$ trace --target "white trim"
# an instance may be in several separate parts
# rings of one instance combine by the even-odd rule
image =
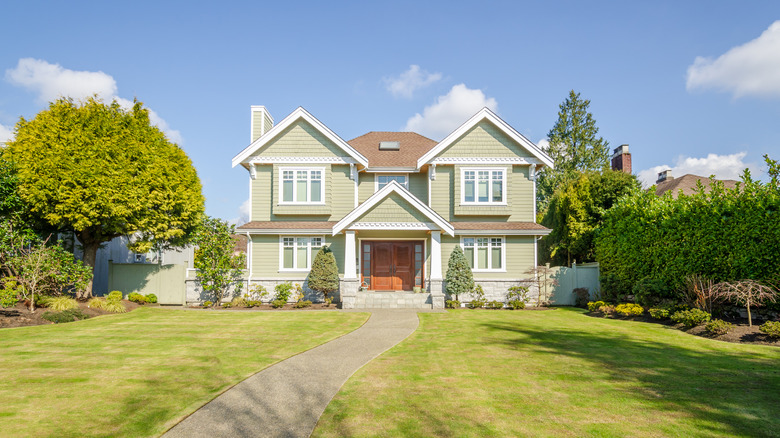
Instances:
[[[441,234],[440,231],[431,231],[431,259],[430,280],[439,281],[443,279],[442,272],[441,238]]]
[[[484,235],[474,236],[475,241],[474,244],[474,260],[472,260],[472,264],[476,267],[477,248],[478,248],[476,240],[478,238],[483,238],[488,239],[487,252],[487,265],[491,266],[492,253],[491,248],[492,248],[490,239],[495,238],[501,238],[501,268],[497,269],[489,268],[485,269],[481,269],[474,267],[472,268],[472,272],[477,273],[502,272],[507,272],[506,265],[506,251],[507,245],[506,236],[492,234],[494,235]],[[461,248],[465,251],[464,239],[471,237],[469,236],[461,236],[460,241]]]
[[[459,203],[463,206],[506,206],[508,194],[508,173],[506,167],[489,167],[485,168],[473,167],[464,167],[460,169],[460,196]],[[484,202],[478,201],[478,172],[488,172],[488,201]],[[502,199],[500,202],[492,201],[493,172],[502,171]],[[465,201],[465,172],[475,172],[474,201],[469,202]]]
[[[279,235],[279,259],[278,272],[307,272],[311,270],[313,259],[316,254],[312,254],[312,238],[321,238],[321,246],[326,243],[325,235],[321,234],[317,236],[285,235]],[[307,242],[306,244],[307,250],[307,265],[304,269],[299,267],[293,268],[284,268],[284,253],[283,255],[284,247],[284,238],[290,238],[294,239],[293,264],[297,264],[297,238],[306,238]]]
[[[354,196],[353,209],[358,207],[359,202],[359,174],[355,165],[350,163],[350,176],[354,183]]]
[[[272,157],[262,156],[252,158],[244,164],[310,164],[348,164],[352,165],[357,164],[357,161],[348,157],[305,157],[283,156],[274,156]]]
[[[345,236],[345,248],[344,255],[345,259],[344,264],[344,279],[357,279],[357,263],[355,249],[356,244],[355,237],[355,231],[346,231]]]
[[[417,173],[418,169],[414,167],[370,167],[363,170],[368,173]]]
[[[435,179],[435,165],[432,165],[428,167],[427,171],[428,173],[427,184],[428,191],[427,196],[427,203],[428,207],[432,207],[432,199],[431,192],[432,180]]]
[[[371,208],[388,196],[393,193],[398,194],[417,209],[449,235],[454,237],[454,230],[453,226],[438,214],[395,181],[391,181],[388,185],[375,193],[357,208],[353,210],[338,222],[333,228],[333,235],[337,234],[346,228],[354,222]]]
[[[494,236],[498,234],[503,235],[528,236],[544,236],[550,234],[551,230],[507,230],[504,229],[500,230],[456,230],[454,234],[461,236],[478,235],[482,236],[487,235],[492,235]]]
[[[529,168],[529,178],[531,179],[533,187],[532,193],[532,197],[531,202],[533,206],[533,222],[537,222],[537,205],[536,201],[537,191],[537,178],[538,176],[536,170],[537,165],[531,165]]]
[[[326,183],[325,179],[325,167],[291,167],[281,166],[277,168],[279,171],[278,178],[279,184],[278,205],[325,205],[325,187]],[[320,201],[316,202],[308,201],[301,201],[297,200],[291,201],[284,201],[283,195],[284,185],[284,180],[283,175],[285,171],[290,171],[294,172],[293,185],[293,198],[295,198],[297,193],[297,172],[302,171],[307,171],[306,190],[307,200],[311,193],[311,173],[314,171],[319,171],[321,175],[320,194]]]
[[[544,151],[518,132],[489,109],[485,107],[478,112],[471,118],[450,134],[436,146],[420,158],[417,163],[417,169],[429,163],[434,158],[452,144],[470,129],[485,119],[492,123],[522,147],[527,150],[544,164],[552,168],[554,164],[552,160]]]
[[[514,157],[444,157],[446,158],[436,157],[428,164],[433,165],[437,164],[442,165],[488,165],[492,164],[513,165],[530,165],[539,164],[539,160],[534,158]]]
[[[383,176],[390,176],[388,177],[397,176],[403,176],[406,182],[401,185],[408,190],[409,188],[409,173],[392,173],[394,174],[386,173],[375,173],[374,178],[374,192],[376,192],[380,189],[379,186],[379,178]]]
[[[256,235],[325,235],[331,230],[329,229],[262,229],[243,229],[240,231]]]
[[[249,208],[248,221],[252,223],[252,206],[253,200],[252,202],[253,190],[253,185],[254,179],[250,178],[249,183]]]
[[[435,223],[428,223],[384,222],[357,222],[347,227],[346,230],[420,230],[422,231],[441,230]]]
[[[252,267],[252,262],[253,258],[252,255],[253,245],[252,247],[253,242],[249,232],[246,233],[247,239],[247,265],[248,277],[251,278],[253,272]]]
[[[299,119],[303,119],[343,150],[360,164],[364,166],[368,166],[368,160],[355,149],[302,107],[299,107],[278,124],[273,127],[235,156],[232,160],[232,167],[245,162],[251,155],[259,151],[265,146],[274,138]]]

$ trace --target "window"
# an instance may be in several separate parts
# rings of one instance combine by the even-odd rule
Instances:
[[[506,204],[506,169],[462,169],[461,202],[464,204]]]
[[[319,204],[323,203],[324,193],[323,175],[324,171],[322,168],[309,169],[281,168],[281,194],[280,198],[282,203],[294,203]]]
[[[462,239],[462,244],[466,258],[472,270],[476,272],[483,271],[504,271],[504,258],[505,250],[503,237],[468,237]]]
[[[400,185],[408,189],[408,176],[404,174],[385,175],[381,174],[376,174],[376,191],[381,189],[392,181],[396,181]]]
[[[310,269],[313,258],[324,243],[322,237],[282,237],[281,241],[280,270],[296,270],[305,271]]]

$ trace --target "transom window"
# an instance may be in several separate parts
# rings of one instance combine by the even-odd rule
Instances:
[[[303,169],[285,168],[281,168],[281,194],[280,198],[282,203],[320,204],[324,202],[324,190],[323,177],[324,169],[320,168],[307,168]]]
[[[404,187],[408,190],[408,175],[402,174],[392,174],[388,175],[382,174],[376,174],[376,191],[381,189],[392,181],[396,181],[400,185]]]
[[[281,237],[280,270],[298,270],[305,271],[310,269],[313,258],[323,245],[323,239],[320,237],[291,237]]]
[[[462,197],[461,202],[465,204],[506,204],[506,169],[462,169],[462,184],[461,189]]]
[[[464,237],[461,241],[466,258],[472,270],[476,272],[483,271],[504,271],[505,267],[504,254],[505,254],[504,237]]]

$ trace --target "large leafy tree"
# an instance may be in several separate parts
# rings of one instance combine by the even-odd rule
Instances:
[[[197,246],[194,256],[194,266],[197,271],[196,278],[203,290],[213,298],[212,306],[218,306],[230,288],[235,287],[235,292],[239,293],[243,285],[241,281],[246,260],[243,253],[235,254],[235,226],[217,218],[206,217],[202,221],[195,234],[194,242]]]
[[[621,197],[639,190],[640,186],[635,176],[619,171],[605,170],[601,172],[592,171],[579,174],[576,178],[564,183],[554,194],[548,208],[540,223],[553,231],[541,241],[541,258],[543,262],[549,262],[555,265],[571,265],[572,261],[588,262],[595,260],[595,232],[602,222],[603,214]]]
[[[133,235],[132,249],[139,252],[185,245],[204,212],[204,201],[198,176],[188,157],[176,144],[170,142],[158,128],[150,123],[148,110],[137,100],[131,109],[123,109],[116,100],[107,105],[95,97],[79,103],[62,97],[30,120],[22,119],[16,124],[15,139],[8,143],[5,154],[17,171],[19,197],[28,205],[33,216],[61,231],[73,231],[83,247],[83,263],[94,270],[96,254],[101,244],[121,235]],[[91,297],[91,281],[79,298]]]
[[[589,112],[590,100],[582,99],[579,94],[571,90],[568,97],[559,105],[558,119],[548,134],[549,146],[547,152],[553,160],[555,165],[554,169],[544,168],[540,172],[537,184],[537,208],[540,213],[546,209],[556,189],[569,180],[575,178],[578,173],[593,170],[601,170],[609,167],[609,153],[608,142],[601,137],[597,136],[599,130],[593,115]]]

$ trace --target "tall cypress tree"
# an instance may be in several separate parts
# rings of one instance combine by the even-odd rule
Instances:
[[[308,280],[308,287],[323,294],[326,299],[329,293],[337,291],[339,287],[339,282],[338,269],[335,257],[329,247],[323,246],[314,258]]]
[[[460,294],[470,293],[474,288],[473,273],[463,252],[460,246],[456,245],[449,258],[447,272],[445,277],[447,293],[451,296],[454,295],[457,301]]]

